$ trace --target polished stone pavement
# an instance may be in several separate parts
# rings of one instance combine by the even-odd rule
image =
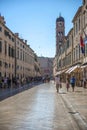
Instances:
[[[65,95],[61,95],[62,98],[65,103],[65,104],[69,111],[69,113],[71,113],[79,128],[79,129],[83,130],[87,130],[87,88],[79,87],[75,87],[75,91],[73,92],[72,93],[72,88],[70,86],[69,91],[68,93],[67,91]],[[62,83],[63,86],[62,93],[66,91],[66,85]]]
[[[80,113],[81,111],[81,118],[82,116],[86,119],[83,120],[86,120],[87,116],[87,109],[86,111],[87,104],[87,100],[86,98],[87,96],[83,98],[82,99],[84,99],[81,104],[81,99],[80,97],[80,102],[79,99],[79,93],[82,94],[82,93],[85,94],[82,89],[81,93],[75,92],[74,93],[70,91],[70,92],[67,93],[65,87],[63,83],[64,90],[63,87],[60,91],[60,94],[57,93],[55,88],[55,84],[51,82],[52,83],[46,83],[39,85],[36,86],[28,90],[22,92],[6,99],[1,101],[0,104],[0,130],[80,130],[80,129],[74,119],[75,118],[72,118],[70,111],[68,111],[72,109],[68,109],[68,105],[66,102],[67,99],[69,104],[72,101],[74,109],[76,110],[77,109]],[[84,127],[83,128],[83,130],[86,130]],[[84,102],[84,106],[82,105]],[[77,103],[79,101],[80,103]],[[81,108],[78,107],[81,106]],[[85,113],[84,111],[85,108]]]
[[[9,97],[19,93],[23,91],[27,90],[35,86],[36,85],[38,85],[42,83],[43,82],[31,82],[33,83],[26,84],[22,86],[20,85],[16,87],[13,87],[13,84],[11,87],[7,88],[0,88],[0,101],[1,101]]]

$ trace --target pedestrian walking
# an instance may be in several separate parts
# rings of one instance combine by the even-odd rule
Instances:
[[[0,88],[2,88],[2,78],[0,76]]]
[[[7,83],[8,80],[7,77],[4,77],[4,88],[7,88],[8,84]]]
[[[69,77],[66,78],[66,84],[67,91],[68,93],[70,87],[69,83],[70,85]]]
[[[71,86],[72,88],[73,93],[74,92],[76,79],[75,78],[73,75],[70,79]]]
[[[83,87],[86,88],[86,79],[84,75],[83,80]]]
[[[58,75],[55,77],[55,81],[57,93],[59,93],[60,81],[60,77]]]
[[[62,88],[62,77],[60,77],[60,88]]]

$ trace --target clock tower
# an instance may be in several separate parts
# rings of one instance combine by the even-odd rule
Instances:
[[[64,19],[60,14],[59,18],[56,19],[56,55],[58,55],[60,47],[63,43],[63,41],[65,34],[65,23]]]

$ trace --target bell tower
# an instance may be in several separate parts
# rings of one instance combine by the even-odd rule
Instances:
[[[56,55],[58,55],[60,47],[60,44],[64,43],[63,42],[63,41],[65,34],[65,23],[64,19],[61,15],[61,13],[58,18],[56,20]]]

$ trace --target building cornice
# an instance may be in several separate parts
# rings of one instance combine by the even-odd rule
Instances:
[[[84,6],[80,6],[77,11],[72,21],[73,23],[75,21],[78,16],[82,11],[82,7]]]

